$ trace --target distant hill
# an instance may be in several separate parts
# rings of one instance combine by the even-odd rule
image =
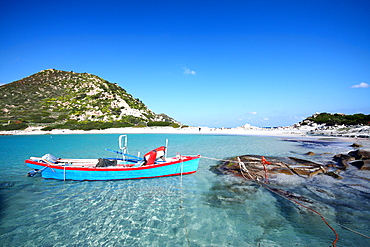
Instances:
[[[0,129],[20,129],[32,125],[47,125],[51,128],[57,127],[61,128],[64,127],[74,129],[84,128],[89,129],[97,129],[113,127],[121,127],[143,125],[155,125],[164,126],[173,124],[178,125],[178,122],[164,114],[156,114],[152,111],[139,99],[135,98],[118,85],[107,81],[95,75],[87,73],[81,73],[69,72],[52,69],[47,69],[20,80],[4,85],[0,86]]]
[[[344,114],[336,113],[335,114],[329,113],[317,113],[307,118],[300,123],[303,124],[310,124],[308,123],[324,124],[328,126],[339,125],[370,125],[370,114],[366,115],[361,113],[359,114],[348,115]]]

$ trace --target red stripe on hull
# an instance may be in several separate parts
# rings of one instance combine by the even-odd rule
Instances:
[[[148,177],[141,177],[131,178],[119,179],[115,179],[97,180],[89,180],[91,179],[81,180],[84,181],[114,181],[125,180],[142,179],[149,179],[165,177],[178,176],[183,175],[187,175],[192,174],[197,172],[195,171],[191,171],[193,172],[179,173],[167,175],[158,176]],[[61,179],[49,178],[45,178],[41,177],[44,179],[49,180],[59,180]],[[66,179],[68,180],[77,181],[82,181],[80,180]]]
[[[129,167],[109,168],[102,167],[100,168],[78,167],[61,166],[55,165],[51,165],[30,160],[29,159],[24,162],[26,163],[33,164],[51,168],[53,169],[66,170],[87,171],[122,171],[139,170],[143,170],[156,168],[170,165],[188,161],[200,158],[200,154],[199,156],[191,157],[185,157],[185,159],[169,162],[165,162],[167,163],[153,165],[137,167]],[[90,164],[93,165],[97,165],[95,164]]]

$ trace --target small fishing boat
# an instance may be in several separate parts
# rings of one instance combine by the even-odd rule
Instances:
[[[162,146],[149,152],[142,157],[127,154],[127,136],[122,134],[119,138],[119,145],[120,151],[116,151],[109,149],[105,149],[120,155],[122,155],[118,158],[78,159],[73,159],[57,158],[53,155],[47,154],[41,157],[31,157],[25,161],[26,165],[33,169],[27,175],[31,177],[39,174],[46,179],[69,180],[115,180],[138,179],[161,177],[191,174],[197,171],[200,159],[200,155],[190,156],[183,156],[178,154],[174,157],[167,158],[166,153],[168,142],[166,139],[166,146]]]

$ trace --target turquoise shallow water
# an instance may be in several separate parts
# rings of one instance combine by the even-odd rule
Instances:
[[[105,148],[118,149],[118,134],[89,135],[0,136],[0,246],[329,246],[335,238],[334,234],[317,215],[305,210],[255,184],[231,177],[216,175],[210,169],[217,161],[203,158],[197,173],[181,177],[173,177],[139,180],[88,182],[45,180],[39,177],[31,178],[25,176],[30,169],[24,165],[25,158],[51,153],[59,157],[84,158],[108,157],[115,155],[105,151]],[[135,155],[139,152],[143,153],[165,144],[165,138],[169,139],[168,155],[172,156],[178,153],[185,155],[200,154],[205,157],[224,158],[237,155],[252,154],[271,156],[293,156],[308,159],[304,154],[309,151],[324,154],[309,158],[318,162],[328,161],[334,154],[351,150],[347,144],[333,143],[329,145],[321,143],[287,141],[271,137],[199,135],[129,134],[129,153]],[[336,222],[370,236],[370,185],[362,180],[356,180],[356,176],[370,178],[369,174],[360,173],[353,169],[345,180],[350,180],[351,186],[345,185],[343,181],[333,179],[326,176],[317,176],[303,184],[301,179],[283,178],[277,181],[272,181],[277,187],[303,195],[313,201],[313,207],[328,218],[339,235],[338,246],[366,246],[370,243],[369,239],[342,228]]]

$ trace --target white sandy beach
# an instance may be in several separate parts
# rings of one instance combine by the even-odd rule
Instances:
[[[200,134],[223,135],[238,135],[261,136],[265,136],[300,139],[317,139],[330,141],[355,142],[366,146],[370,146],[370,138],[356,138],[352,136],[344,137],[346,136],[314,135],[310,135],[307,133],[313,129],[311,128],[297,128],[291,127],[271,128],[263,128],[248,126],[247,128],[243,127],[231,128],[220,128],[198,127],[177,128],[167,127],[147,127],[137,128],[133,127],[119,128],[114,128],[102,130],[92,130],[88,131],[80,130],[58,129],[50,131],[42,131],[40,127],[30,127],[24,130],[6,131],[0,131],[0,135],[45,135],[74,134]]]
[[[299,137],[306,136],[307,131],[299,130],[287,129],[289,130],[272,129],[256,128],[252,129],[234,128],[220,128],[198,127],[177,128],[167,127],[145,127],[137,128],[133,127],[119,128],[113,128],[101,130],[91,130],[87,131],[81,130],[57,129],[50,131],[42,131],[41,128],[34,127],[30,127],[24,130],[4,131],[0,131],[0,135],[34,135],[57,134],[112,134],[116,133],[121,134],[210,134],[233,135],[246,135],[269,136],[274,136]]]

